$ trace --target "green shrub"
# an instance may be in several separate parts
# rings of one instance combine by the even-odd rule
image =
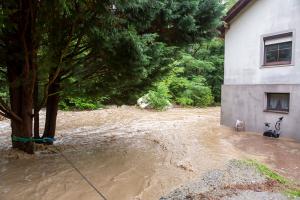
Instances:
[[[160,82],[162,83],[158,84],[155,90],[150,90],[148,94],[148,99],[150,104],[153,109],[162,110],[166,108],[166,107],[170,105],[170,97],[169,90],[167,86],[164,82]]]
[[[79,97],[68,97],[64,99],[59,103],[59,105],[60,109],[65,110],[94,110],[103,107],[103,104],[101,103],[101,99],[91,99]]]
[[[1,97],[4,101],[8,102],[9,98],[9,96],[8,92],[4,91],[1,91],[0,89],[0,99]]]
[[[199,76],[199,77],[188,80],[187,78],[179,77],[174,77],[170,83],[170,90],[174,100],[177,103],[184,106],[192,106],[203,107],[211,105],[213,102],[213,97],[211,91],[209,87],[205,85],[205,79],[204,79]]]
[[[211,91],[211,90],[209,87],[202,84],[198,82],[194,81],[195,82],[191,82],[191,85],[189,89],[191,91],[190,94],[191,95],[190,97],[193,101],[193,105],[196,106],[201,107],[205,107],[211,105],[213,102],[213,97]]]
[[[180,105],[186,106],[193,105],[194,102],[191,98],[187,97],[178,97],[177,99],[176,97],[176,102]]]
[[[288,195],[289,196],[295,198],[300,197],[300,189],[289,189],[291,190],[287,190],[286,192]]]

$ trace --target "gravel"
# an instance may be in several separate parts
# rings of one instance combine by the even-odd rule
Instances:
[[[284,200],[288,198],[282,194],[277,192],[273,192],[272,185],[268,179],[264,176],[254,167],[237,160],[231,160],[226,166],[225,170],[213,170],[205,174],[197,180],[181,187],[173,191],[168,195],[159,199],[162,200],[181,200],[202,199],[215,200],[219,199],[234,200],[242,200],[246,199],[264,200],[273,199]]]

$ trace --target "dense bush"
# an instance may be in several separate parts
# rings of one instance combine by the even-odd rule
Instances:
[[[153,90],[149,91],[148,95],[151,104],[153,108],[161,110],[161,109],[166,107],[170,102],[184,106],[192,106],[203,107],[208,106],[212,104],[214,99],[210,88],[207,84],[206,79],[200,75],[200,71],[204,70],[199,65],[204,63],[202,62],[198,61],[192,57],[184,54],[180,60],[175,61],[172,65],[173,69],[166,78],[157,84]],[[196,67],[199,73],[190,73],[189,71],[194,71]]]
[[[220,103],[221,99],[221,87],[223,83],[224,71],[224,44],[223,40],[219,39],[214,39],[212,40],[206,41],[202,43],[195,46],[196,51],[195,49],[193,52],[194,57],[200,60],[202,60],[209,64],[202,72],[202,76],[205,78],[207,83],[211,89],[214,98],[214,102],[216,103]]]
[[[103,107],[103,105],[101,99],[92,99],[76,97],[66,97],[68,98],[64,98],[59,104],[60,109],[65,110],[92,110],[97,109]]]
[[[185,78],[176,78],[170,85],[170,90],[173,95],[173,100],[174,98],[175,102],[181,105],[188,106],[186,105],[192,106],[203,107],[211,105],[213,102],[213,96],[212,96],[210,88],[206,85],[205,84],[204,80],[200,77],[196,77],[191,80],[189,80]]]
[[[163,82],[162,82],[160,83],[159,83],[155,89],[156,90],[150,90],[147,96],[150,104],[153,109],[162,110],[169,106],[170,106],[170,100],[171,96],[169,93],[169,89],[167,85]]]
[[[174,103],[185,106],[192,106],[203,107],[211,105],[214,103],[214,97],[211,89],[213,88],[206,79],[206,75],[211,71],[215,69],[214,63],[209,60],[195,56],[196,51],[192,49],[188,49],[187,51],[183,51],[179,57],[171,64],[173,69],[170,74],[166,77],[164,81],[169,89],[171,95],[171,99]]]

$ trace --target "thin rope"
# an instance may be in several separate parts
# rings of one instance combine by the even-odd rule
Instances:
[[[107,200],[109,200],[97,189],[85,175],[75,166],[73,162],[66,157],[57,147],[55,147],[57,150],[61,155],[80,175],[91,187],[95,190],[102,199]]]

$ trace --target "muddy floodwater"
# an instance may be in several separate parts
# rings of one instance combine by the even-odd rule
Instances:
[[[79,174],[63,156],[60,152],[70,160],[94,186],[110,200],[127,200],[132,199],[153,200],[167,194],[174,189],[200,176],[211,169],[222,169],[225,163],[232,159],[256,159],[267,164],[281,174],[300,182],[300,143],[290,140],[281,138],[277,140],[263,137],[259,134],[247,133],[236,133],[231,129],[219,125],[220,119],[220,108],[195,109],[191,108],[176,108],[161,112],[141,110],[134,107],[123,106],[94,111],[74,112],[59,112],[57,130],[57,140],[54,147],[43,148],[39,147],[35,155],[27,155],[10,148],[10,130],[8,121],[0,121],[0,200],[7,200],[98,200],[102,198]]]

